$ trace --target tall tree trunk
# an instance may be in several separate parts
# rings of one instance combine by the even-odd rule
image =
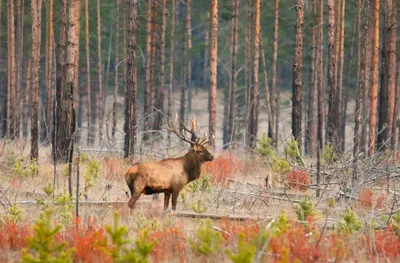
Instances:
[[[244,136],[244,141],[247,146],[250,140],[250,134],[248,133],[250,122],[250,110],[251,100],[252,78],[252,72],[251,62],[252,48],[251,41],[253,33],[252,28],[254,23],[253,18],[252,2],[249,0],[247,0],[247,9],[246,32],[246,45],[245,68],[245,100],[244,121],[244,125],[245,129]]]
[[[15,133],[17,138],[20,138],[20,133],[21,117],[22,111],[21,113],[22,84],[21,86],[22,80],[22,71],[23,49],[23,32],[24,4],[24,0],[16,0],[16,15],[15,40],[15,46],[16,58],[15,56],[16,64],[16,81],[15,85],[16,89],[16,113],[15,117],[16,127]]]
[[[329,107],[328,111],[327,132],[327,141],[333,145],[336,149],[337,152],[338,143],[339,129],[339,123],[338,108],[339,110],[337,91],[336,65],[335,46],[335,4],[334,0],[328,0],[328,29],[329,27],[328,37],[328,83],[330,91],[329,94]]]
[[[398,4],[396,1],[393,1],[392,6],[392,16],[391,41],[392,53],[390,59],[391,66],[390,66],[392,73],[391,72],[392,78],[390,85],[391,91],[390,103],[391,107],[391,117],[390,121],[391,131],[391,149],[395,149],[397,142],[397,125],[396,123],[399,104],[398,98],[399,96],[398,92],[400,83],[398,81],[399,75],[396,79],[396,74],[399,62],[395,60],[398,49],[396,44],[397,34],[396,25],[398,28],[399,24],[397,20],[398,9],[397,11]]]
[[[23,112],[22,110],[23,115],[22,128],[23,138],[27,138],[28,136],[28,123],[30,118],[31,120],[31,116],[28,114],[31,112],[30,107],[31,106],[30,99],[32,95],[31,86],[31,59],[28,59],[27,63],[26,64],[26,68],[25,73],[26,71],[25,84],[25,94],[23,106]]]
[[[67,33],[67,0],[62,0],[61,5],[62,5],[61,10],[59,24],[59,32],[58,47],[59,55],[57,67],[56,100],[56,106],[57,104],[56,112],[57,116],[56,120],[55,131],[56,135],[53,139],[53,147],[55,150],[56,160],[58,161],[67,162],[69,143],[70,145],[70,136],[69,132],[70,128],[66,120],[69,113],[66,101],[69,101],[68,95],[68,91],[66,88],[66,55]]]
[[[279,0],[274,0],[274,22],[273,45],[272,68],[272,72],[271,95],[271,110],[272,118],[269,119],[268,137],[272,138],[275,145],[277,144],[277,134],[274,132],[277,130],[276,125],[278,117],[277,110],[278,99],[277,82],[277,67],[278,45],[279,21]]]
[[[1,136],[2,139],[7,133],[7,126],[8,128],[7,121],[7,95],[4,95],[5,98],[0,101],[0,115],[1,121],[0,119],[1,128],[0,126],[1,132],[0,130]],[[0,24],[0,56],[2,55],[2,51],[1,53],[2,47],[1,42],[3,41],[2,34],[2,30],[1,32],[2,27]],[[0,1],[0,21],[2,21],[2,2],[4,1]],[[1,91],[7,94],[7,90],[3,90],[3,88],[2,87]],[[6,88],[8,88],[8,83],[7,86]],[[8,78],[8,73],[7,76]]]
[[[176,4],[175,0],[172,0],[172,6],[171,15],[172,13],[171,22],[170,43],[170,48],[169,69],[169,78],[168,99],[168,113],[167,111],[168,123],[169,123],[172,117],[172,111],[173,111],[172,107],[172,103],[174,96],[173,92],[174,88],[174,65],[175,37],[175,22],[176,8]],[[170,133],[168,130],[168,142],[170,142]]]
[[[311,66],[311,70],[310,74],[311,78],[310,86],[308,90],[308,94],[307,125],[307,129],[305,135],[305,153],[312,157],[314,157],[316,153],[317,126],[317,102],[316,104],[318,83],[316,64],[317,66],[317,33],[318,27],[317,7],[318,3],[314,0],[312,4],[313,22],[313,26],[311,30],[312,38],[312,43]]]
[[[191,0],[185,0],[186,2],[186,14],[185,25],[187,33],[187,44],[188,54],[187,69],[187,73],[186,77],[187,77],[186,83],[188,92],[188,113],[191,112],[192,108],[192,61],[191,57],[192,41],[192,36],[191,15]]]
[[[97,50],[98,58],[97,56],[98,64],[98,85],[99,89],[98,98],[97,104],[98,102],[99,127],[99,142],[100,146],[102,144],[103,136],[104,114],[104,106],[103,99],[104,101],[103,95],[104,97],[103,90],[103,76],[102,72],[103,68],[102,57],[101,31],[101,26],[100,5],[100,0],[97,0]]]
[[[256,147],[256,141],[258,126],[258,111],[259,105],[258,107],[259,97],[259,77],[258,79],[259,71],[259,57],[260,35],[260,1],[256,0],[254,4],[254,41],[253,74],[253,83],[251,91],[250,117],[249,120],[249,128],[248,132],[249,136],[248,146],[252,148]]]
[[[7,106],[7,123],[8,127],[7,132],[8,138],[13,139],[15,138],[16,128],[16,81],[15,48],[15,36],[14,13],[14,0],[8,0],[8,51],[7,49],[8,55],[8,84],[7,99],[8,97]]]
[[[233,7],[232,30],[233,36],[232,34],[231,63],[231,80],[230,101],[228,123],[227,136],[228,134],[228,142],[231,143],[235,136],[234,132],[235,128],[234,126],[235,120],[235,115],[237,110],[236,108],[237,102],[236,104],[237,84],[237,73],[236,75],[237,67],[237,63],[238,41],[238,34],[239,4],[239,0],[232,0]]]
[[[92,97],[91,82],[90,61],[89,36],[89,6],[88,4],[89,0],[85,0],[85,40],[86,60],[87,82],[87,133],[88,131],[87,138],[87,145],[90,146],[93,144],[94,140],[94,136],[92,124]]]
[[[353,187],[355,182],[356,176],[357,171],[358,173],[358,158],[361,148],[360,141],[361,143],[361,116],[363,111],[364,103],[364,92],[366,88],[365,75],[366,54],[368,33],[370,8],[369,4],[369,0],[364,1],[364,12],[365,20],[364,25],[365,26],[361,27],[361,10],[362,0],[357,0],[357,22],[358,42],[357,46],[358,50],[358,73],[357,71],[358,83],[357,89],[356,106],[355,119],[354,138],[353,161],[355,166],[353,178]]]
[[[293,90],[292,103],[292,133],[294,138],[298,143],[299,149],[302,145],[301,140],[302,118],[302,79],[303,39],[304,8],[304,0],[298,0],[296,8],[297,18],[295,29],[296,40],[295,41],[295,55],[292,73],[292,77],[293,81],[292,86]]]
[[[161,130],[162,123],[163,119],[164,109],[164,95],[165,73],[165,45],[166,23],[166,15],[167,11],[166,6],[166,0],[162,0],[162,22],[161,26],[160,49],[160,78],[157,96],[156,107],[156,109],[160,112],[157,112],[155,118],[153,128],[153,130]]]
[[[79,47],[80,39],[80,22],[78,22],[76,30],[77,40],[78,45],[77,47],[76,62],[77,60],[76,69],[76,76],[74,80],[74,103],[76,111],[76,122],[77,127],[81,128],[82,125],[81,121],[82,117],[82,102],[79,85],[79,57],[80,51]],[[81,9],[81,0],[79,0],[77,9],[79,21],[80,21]],[[80,134],[77,134],[77,136],[76,140],[80,142]]]
[[[218,50],[218,0],[211,0],[210,11],[210,32],[211,30],[210,39],[210,91],[211,95],[210,102],[209,125],[209,132],[210,136],[216,136],[216,108],[217,86],[217,72]],[[215,149],[215,144],[213,141],[212,145]]]
[[[210,49],[209,48],[209,44],[210,28],[208,27],[207,26],[204,32],[204,39],[205,43],[204,52],[203,74],[203,87],[205,87],[209,85],[209,53]],[[209,12],[207,12],[207,21],[209,21]]]
[[[66,92],[67,98],[65,102],[67,109],[67,114],[64,120],[68,126],[67,134],[66,138],[69,138],[69,144],[67,149],[68,159],[69,166],[71,167],[72,163],[72,159],[74,147],[74,132],[75,134],[76,117],[74,105],[74,95],[76,80],[78,73],[78,59],[79,41],[78,37],[79,29],[79,23],[80,19],[79,15],[80,5],[80,0],[70,0],[69,3],[68,22],[67,43],[66,66]],[[70,171],[68,177],[68,183],[69,195],[72,196],[72,176]],[[71,171],[71,168],[68,169]]]
[[[127,69],[126,82],[127,80],[126,90],[127,94],[126,95],[129,99],[127,100],[129,104],[126,108],[125,117],[126,127],[125,134],[125,158],[134,156],[136,116],[136,112],[135,108],[136,104],[137,79],[136,50],[136,28],[137,8],[138,0],[130,0],[129,5],[129,16],[128,21],[129,23],[127,40],[128,38],[127,55]]]
[[[260,46],[263,69],[264,81],[266,99],[266,103],[268,119],[269,120],[274,117],[273,116],[271,112],[271,98],[270,91],[268,83],[267,65],[265,55],[263,40],[263,37],[261,33],[260,35]]]
[[[185,28],[184,34],[183,53],[183,63],[182,68],[183,66],[182,72],[182,76],[181,76],[183,79],[181,83],[180,98],[180,117],[184,122],[185,120],[185,105],[186,99],[187,79],[188,59],[188,32]],[[185,21],[186,23],[186,18]]]
[[[115,28],[116,32],[115,51],[115,59],[114,78],[115,76],[114,83],[113,103],[112,110],[112,138],[113,142],[115,141],[116,125],[117,121],[116,112],[116,108],[117,100],[119,85],[118,73],[119,59],[119,19],[120,5],[119,0],[116,0],[116,15]]]
[[[344,36],[345,30],[344,32],[345,26],[345,0],[341,0],[339,8],[340,8],[340,19],[338,19],[339,23],[339,33],[340,33],[338,37],[339,41],[338,66],[337,71],[338,69],[338,102],[339,110],[338,108],[339,114],[339,128],[338,138],[340,154],[344,152],[345,140],[344,134],[345,132],[345,117],[346,114],[345,109],[346,108],[345,94],[343,93],[343,89],[344,55]]]
[[[376,123],[377,107],[378,85],[378,77],[379,43],[379,20],[380,0],[374,0],[373,17],[373,43],[372,68],[371,79],[372,83],[371,90],[370,118],[370,124],[369,149],[369,156],[373,156],[375,154],[376,140]]]
[[[146,75],[145,79],[144,100],[144,106],[143,115],[145,116],[150,114],[150,110],[152,98],[151,99],[152,93],[151,95],[152,86],[151,88],[152,82],[151,76],[152,58],[152,4],[152,0],[147,1],[147,18],[146,29],[147,33],[146,38],[146,54],[145,69]],[[144,129],[145,131],[149,130],[150,120],[147,116],[144,119]],[[144,133],[143,139],[148,141],[148,134]]]
[[[370,103],[371,101],[368,96],[370,95],[371,81],[370,82],[371,76],[372,53],[373,51],[372,42],[371,40],[373,36],[373,29],[374,31],[373,24],[373,14],[374,10],[372,9],[371,1],[369,2],[371,9],[370,7],[370,12],[368,16],[369,18],[369,25],[367,33],[366,42],[366,53],[365,76],[365,85],[366,87],[364,91],[363,97],[364,105],[362,113],[362,123],[361,140],[360,145],[361,143],[361,149],[360,149],[363,153],[367,153],[369,144],[368,141],[368,133],[367,133],[369,125],[368,118],[369,120],[369,115]]]
[[[39,152],[38,144],[39,142],[39,125],[38,127],[39,120],[38,116],[39,88],[39,82],[40,60],[41,32],[41,20],[42,0],[31,0],[32,24],[32,105],[31,130],[31,160],[35,159],[38,160]]]
[[[46,61],[46,82],[47,100],[46,107],[47,105],[46,112],[46,121],[45,119],[46,126],[49,130],[44,130],[46,141],[51,142],[51,134],[49,131],[52,124],[52,113],[53,109],[52,102],[53,99],[52,84],[53,49],[53,38],[54,40],[53,34],[54,30],[53,25],[53,10],[54,0],[49,0],[48,5],[47,21],[48,29],[46,33],[47,34]]]
[[[391,130],[390,121],[392,116],[391,107],[391,97],[394,98],[394,94],[391,94],[393,81],[396,75],[392,76],[393,71],[391,69],[392,64],[391,61],[392,53],[394,57],[395,55],[393,52],[392,38],[391,33],[393,27],[395,31],[397,29],[392,24],[392,0],[385,0],[384,3],[385,6],[384,11],[384,27],[383,34],[382,57],[382,67],[380,76],[381,80],[380,82],[379,105],[378,139],[377,143],[378,145],[378,151],[383,151],[389,148],[390,144],[390,136]]]

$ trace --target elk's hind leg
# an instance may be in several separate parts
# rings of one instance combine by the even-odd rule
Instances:
[[[133,209],[135,205],[136,202],[142,193],[145,187],[145,184],[139,180],[135,180],[137,181],[133,181],[129,187],[131,191],[131,197],[128,203],[128,207],[131,209]]]
[[[172,203],[172,210],[175,211],[177,206],[177,203],[179,192],[172,192],[172,201],[171,199]]]
[[[164,193],[164,210],[167,210],[168,208],[171,195],[171,193],[166,193],[168,192]]]

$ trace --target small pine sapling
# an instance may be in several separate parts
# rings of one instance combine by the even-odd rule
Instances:
[[[254,259],[255,256],[256,246],[250,243],[245,241],[245,234],[243,233],[239,233],[238,236],[238,240],[237,251],[235,252],[229,249],[226,250],[226,253],[231,261],[235,263],[252,263]]]
[[[211,220],[208,219],[203,221],[203,222],[199,229],[197,230],[193,239],[189,239],[189,243],[192,251],[196,254],[200,256],[206,256],[213,255],[217,254],[220,250],[221,243],[223,242],[223,238],[220,232],[215,231],[212,227]]]

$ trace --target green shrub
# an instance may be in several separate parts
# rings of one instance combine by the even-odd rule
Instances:
[[[205,219],[199,229],[197,230],[193,239],[189,239],[189,243],[192,251],[198,255],[212,255],[216,254],[220,251],[220,247],[223,240],[221,233],[216,231],[212,228],[211,219]]]
[[[307,218],[315,213],[312,203],[311,203],[309,198],[307,196],[301,201],[300,201],[299,205],[295,207],[296,211],[297,219],[300,221],[307,221]]]
[[[343,222],[339,222],[339,229],[343,232],[349,234],[351,234],[357,231],[360,231],[362,228],[363,223],[362,222],[360,219],[351,209],[347,208],[345,213],[343,216]]]
[[[41,213],[39,219],[35,222],[34,231],[34,236],[29,239],[29,249],[24,249],[22,252],[22,263],[66,263],[73,262],[73,255],[75,251],[74,249],[67,249],[67,246],[65,242],[58,243],[55,239],[55,237],[59,232],[61,228],[61,225],[53,226],[53,210],[49,209]]]
[[[289,173],[292,169],[290,163],[284,158],[280,158],[282,159],[277,159],[272,165],[272,171],[276,173],[281,175],[285,175]]]
[[[262,137],[259,141],[258,139],[258,145],[255,150],[256,153],[263,157],[268,157],[266,158],[274,159],[275,157],[275,151],[272,144],[272,139],[266,136],[268,135],[264,132],[263,133]]]
[[[323,147],[322,154],[321,158],[323,163],[327,165],[334,163],[337,159],[337,156],[334,148],[332,144],[330,142]]]
[[[24,210],[23,208],[19,207],[14,203],[12,206],[7,209],[7,213],[3,216],[3,221],[9,221],[13,222],[17,224],[22,222],[23,220],[22,216],[21,215]]]
[[[244,233],[239,233],[238,238],[238,242],[236,254],[234,251],[230,250],[226,250],[226,253],[231,261],[235,263],[252,263],[254,259],[256,250],[256,246],[252,244],[245,241],[245,237]]]

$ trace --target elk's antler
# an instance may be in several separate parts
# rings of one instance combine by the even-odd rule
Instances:
[[[192,120],[192,130],[190,130],[187,128],[185,126],[182,120],[180,120],[181,126],[180,125],[181,130],[183,130],[189,132],[192,136],[192,138],[190,140],[185,138],[185,137],[183,134],[183,132],[179,132],[177,125],[178,121],[178,114],[176,114],[176,116],[172,127],[171,128],[168,124],[167,127],[167,129],[177,135],[180,139],[193,145],[197,144],[199,140],[198,141],[198,137],[195,132],[196,121],[194,117]]]
[[[206,133],[199,141],[198,144],[203,145],[205,145],[215,140],[215,136],[213,134],[210,139]]]

